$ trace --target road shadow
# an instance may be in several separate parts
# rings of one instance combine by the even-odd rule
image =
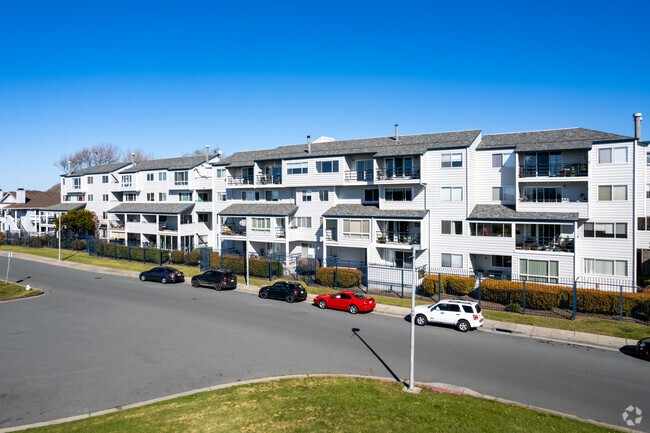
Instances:
[[[20,279],[16,281],[17,284],[21,283],[31,278],[31,276],[27,276],[27,277]]]
[[[61,261],[65,261],[73,257],[78,254],[78,251],[75,251],[75,252],[69,255],[64,257],[62,255]]]
[[[353,333],[370,351],[380,362],[386,369],[394,379],[396,381],[403,384],[405,386],[407,386],[406,382],[399,379],[399,378],[394,372],[384,361],[372,348],[359,334],[360,328],[351,328]]]

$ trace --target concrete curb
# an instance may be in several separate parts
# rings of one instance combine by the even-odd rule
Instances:
[[[131,404],[64,418],[17,426],[0,428],[0,433],[6,433],[20,431],[38,427],[50,426],[99,416],[170,400],[191,395],[244,385],[280,380],[306,378],[333,377],[356,378],[390,382],[396,382],[393,378],[387,377],[353,374],[319,373],[298,374],[264,377],[206,387],[147,400]],[[536,411],[542,413],[553,415],[619,431],[636,433],[639,431],[590,419],[583,419],[574,415],[530,405],[479,393],[473,390],[438,382],[416,382],[415,385],[432,389],[439,392],[463,395],[495,401],[499,403],[511,405]]]

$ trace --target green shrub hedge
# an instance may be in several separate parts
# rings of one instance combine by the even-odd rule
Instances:
[[[475,289],[476,283],[476,279],[472,277],[457,276],[451,275],[440,275],[441,290],[443,293],[464,296],[469,294]],[[422,285],[427,296],[435,296],[438,292],[438,287],[439,279],[438,274],[432,274],[424,277]]]
[[[323,286],[330,287],[349,288],[358,286],[361,282],[363,274],[360,270],[349,268],[338,268],[338,271],[333,267],[324,267],[316,270],[316,281]],[[336,274],[337,283],[335,286],[335,272]]]

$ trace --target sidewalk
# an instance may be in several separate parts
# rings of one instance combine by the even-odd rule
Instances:
[[[638,342],[634,340],[581,332],[548,328],[490,320],[485,319],[483,326],[479,330],[483,332],[491,332],[509,334],[515,336],[542,339],[595,347],[618,351],[622,347],[628,345],[634,346]],[[87,271],[100,273],[138,278],[139,272],[101,267],[97,266],[63,261],[59,262],[55,259],[14,252],[13,256],[17,258]],[[377,304],[374,313],[401,318],[405,318],[410,315],[410,308],[381,304]],[[236,290],[256,295],[259,291],[259,286],[252,285],[248,287],[239,283]],[[308,294],[307,302],[312,303],[315,295]],[[7,252],[0,252],[0,254],[7,256]],[[189,277],[184,283],[190,284]]]

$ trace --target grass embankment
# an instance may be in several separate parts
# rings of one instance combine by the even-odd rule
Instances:
[[[423,430],[438,432],[461,431],[502,431],[535,432],[542,430],[558,432],[603,432],[607,430],[597,426],[483,399],[434,391],[426,388],[416,395],[403,392],[401,384],[364,379],[342,378],[307,378],[303,379],[290,379],[240,386],[203,393],[87,419],[29,430],[36,433],[55,432],[177,432],[181,431],[204,432],[330,432],[335,431],[358,432],[411,432]]]
[[[27,297],[34,296],[42,293],[41,289],[31,289],[27,291],[24,286],[19,285],[11,283],[5,283],[4,281],[0,281],[0,301],[9,299]]]
[[[565,319],[513,313],[483,310],[484,318],[492,320],[550,328],[598,334],[623,338],[636,339],[647,337],[650,333],[650,326],[604,319],[579,317],[574,321]],[[91,256],[84,252],[61,250],[61,256],[64,261],[124,270],[141,271],[150,269],[156,264],[120,260]],[[0,246],[0,251],[10,251],[57,259],[59,250],[48,248],[33,248],[10,246]],[[410,308],[411,303],[410,299],[403,299],[389,296],[373,295],[377,303]],[[332,289],[307,286],[304,282],[301,282],[310,294],[337,293]],[[173,266],[183,272],[189,278],[200,273],[199,269],[195,267],[180,266],[174,264]],[[270,285],[269,281],[265,279],[251,278],[250,284],[256,286]],[[435,302],[434,300],[426,301],[417,300],[416,304],[430,304]],[[245,277],[238,277],[238,284],[245,284]]]

